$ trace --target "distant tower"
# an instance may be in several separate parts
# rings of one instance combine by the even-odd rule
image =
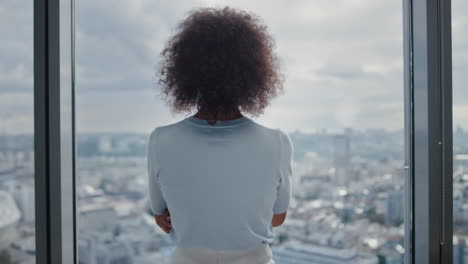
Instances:
[[[350,176],[349,170],[350,164],[350,140],[348,135],[334,135],[334,157],[335,177],[334,181],[336,184],[343,185],[347,186],[349,182],[348,180]]]
[[[15,194],[15,197],[22,212],[22,220],[26,222],[27,223],[34,223],[35,219],[35,207],[34,198],[35,200],[34,193],[34,186],[27,185],[25,184],[21,184]]]
[[[391,191],[388,195],[388,197],[386,203],[386,209],[385,220],[386,224],[401,224],[403,221],[404,215],[404,211],[403,196],[404,194],[402,190],[398,190],[396,191]]]
[[[466,246],[466,237],[456,235],[455,237],[454,235],[453,254],[453,264],[464,264],[465,262],[466,256],[465,258]]]
[[[103,153],[110,152],[112,149],[112,139],[108,136],[101,136],[98,143],[98,148],[99,152]]]

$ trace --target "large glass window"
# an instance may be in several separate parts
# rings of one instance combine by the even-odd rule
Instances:
[[[5,0],[0,3],[0,34],[2,38],[0,49],[0,197],[0,263],[5,264],[22,263],[26,264],[35,263],[35,213],[34,180],[34,144],[33,77],[33,1],[23,1]]]
[[[468,262],[468,252],[467,248],[468,232],[468,138],[468,91],[466,88],[468,72],[468,38],[465,36],[468,29],[468,17],[466,12],[468,9],[468,2],[461,0],[452,0],[452,15],[453,79],[453,178],[453,219],[454,243],[453,248],[454,264],[462,264]]]
[[[174,247],[167,234],[157,227],[147,204],[146,189],[145,145],[148,133],[156,126],[172,123],[184,117],[172,115],[166,105],[158,99],[154,76],[161,49],[179,21],[194,7],[230,5],[254,12],[264,19],[276,41],[276,47],[286,77],[285,94],[273,100],[263,116],[254,120],[267,126],[283,129],[289,133],[295,145],[293,197],[285,224],[275,229],[277,239],[271,246],[277,264],[300,263],[381,263],[404,264],[404,213],[406,204],[403,165],[404,153],[403,47],[402,2],[393,0],[279,1],[201,1],[191,0],[172,2],[150,1],[84,1],[76,1],[76,106],[78,225],[78,247],[80,264],[107,261],[111,263],[166,263]]]

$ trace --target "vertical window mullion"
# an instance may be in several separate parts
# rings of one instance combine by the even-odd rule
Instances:
[[[441,224],[443,230],[441,238],[441,263],[453,263],[453,136],[452,113],[453,106],[452,101],[452,55],[451,24],[452,20],[451,13],[451,0],[447,1],[439,0],[440,20],[440,57],[441,65],[440,69],[441,79],[441,118],[442,158],[442,169],[443,190],[441,193],[444,205],[442,213],[444,220]]]
[[[408,94],[412,94],[412,107],[407,110],[407,117],[411,123],[407,133],[410,143],[408,147],[411,153],[409,157],[409,164],[412,175],[414,233],[413,249],[414,263],[452,263],[452,257],[452,153],[451,94],[451,81],[450,0],[408,0],[411,9],[408,15],[411,19],[410,28],[407,32],[406,40],[411,42],[412,49],[406,53],[405,60],[412,78],[407,83]]]
[[[413,188],[414,184],[412,158],[413,152],[413,124],[412,120],[413,110],[413,81],[413,74],[411,65],[412,47],[412,1],[408,0],[403,0],[403,30],[404,72],[404,134],[405,132],[404,141],[405,151],[404,158],[405,162],[404,163],[405,181],[404,185],[405,189],[405,199],[406,203],[404,215],[405,235],[404,244],[405,252],[404,263],[414,263],[413,245],[414,239],[414,219],[413,215],[414,209],[414,205]]]
[[[76,254],[75,243],[75,223],[74,212],[75,208],[74,185],[74,152],[73,141],[74,137],[73,124],[73,85],[71,80],[72,72],[72,15],[72,0],[35,0],[34,5],[34,106],[35,142],[35,171],[36,219],[36,264],[74,263]]]

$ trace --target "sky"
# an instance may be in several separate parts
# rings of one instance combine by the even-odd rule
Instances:
[[[176,32],[178,23],[184,19],[193,8],[230,6],[252,12],[259,16],[276,42],[275,51],[281,60],[281,68],[285,76],[284,93],[273,99],[262,115],[253,119],[267,126],[291,131],[295,130],[312,131],[316,129],[367,128],[403,129],[403,45],[402,4],[401,0],[255,0],[182,0],[174,1],[152,0],[80,0],[75,2],[76,12],[76,118],[78,132],[130,132],[147,133],[155,127],[176,122],[193,113],[173,114],[166,103],[160,99],[156,73],[161,51],[168,38]],[[0,46],[0,133],[17,133],[32,132],[33,125],[32,70],[32,1],[1,0],[0,5],[0,34],[6,37]],[[453,0],[454,124],[468,128],[468,92],[464,87],[468,77],[468,36],[462,33],[468,31],[468,2],[463,0]]]

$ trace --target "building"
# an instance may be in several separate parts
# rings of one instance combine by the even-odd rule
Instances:
[[[6,247],[16,238],[17,234],[16,229],[16,225],[21,218],[21,213],[14,199],[9,193],[4,191],[0,191],[0,199],[1,203],[0,210],[0,248]]]
[[[133,263],[133,259],[130,248],[123,242],[113,240],[109,240],[105,242],[101,241],[97,237],[89,236],[84,236],[79,238],[78,244],[79,260],[79,264],[129,264]]]
[[[335,174],[334,182],[339,185],[347,186],[349,182],[350,172],[349,170],[350,166],[350,140],[348,135],[335,135],[333,141],[333,147]]]
[[[360,253],[352,249],[342,249],[312,245],[307,245],[294,241],[290,241],[278,247],[272,248],[273,258],[277,264],[378,264],[378,258],[370,254]]]
[[[404,219],[404,202],[403,195],[404,195],[403,191],[399,190],[397,191],[393,191],[389,192],[386,204],[385,223],[391,225],[398,225],[402,223]]]
[[[110,205],[104,204],[86,204],[88,205],[81,206],[79,210],[79,227],[84,229],[96,231],[104,231],[113,230],[117,225],[117,218],[118,216],[115,208]]]
[[[466,244],[467,238],[468,237],[463,236],[459,236],[455,235],[454,237],[453,248],[453,264],[463,264],[468,263],[468,249]]]

